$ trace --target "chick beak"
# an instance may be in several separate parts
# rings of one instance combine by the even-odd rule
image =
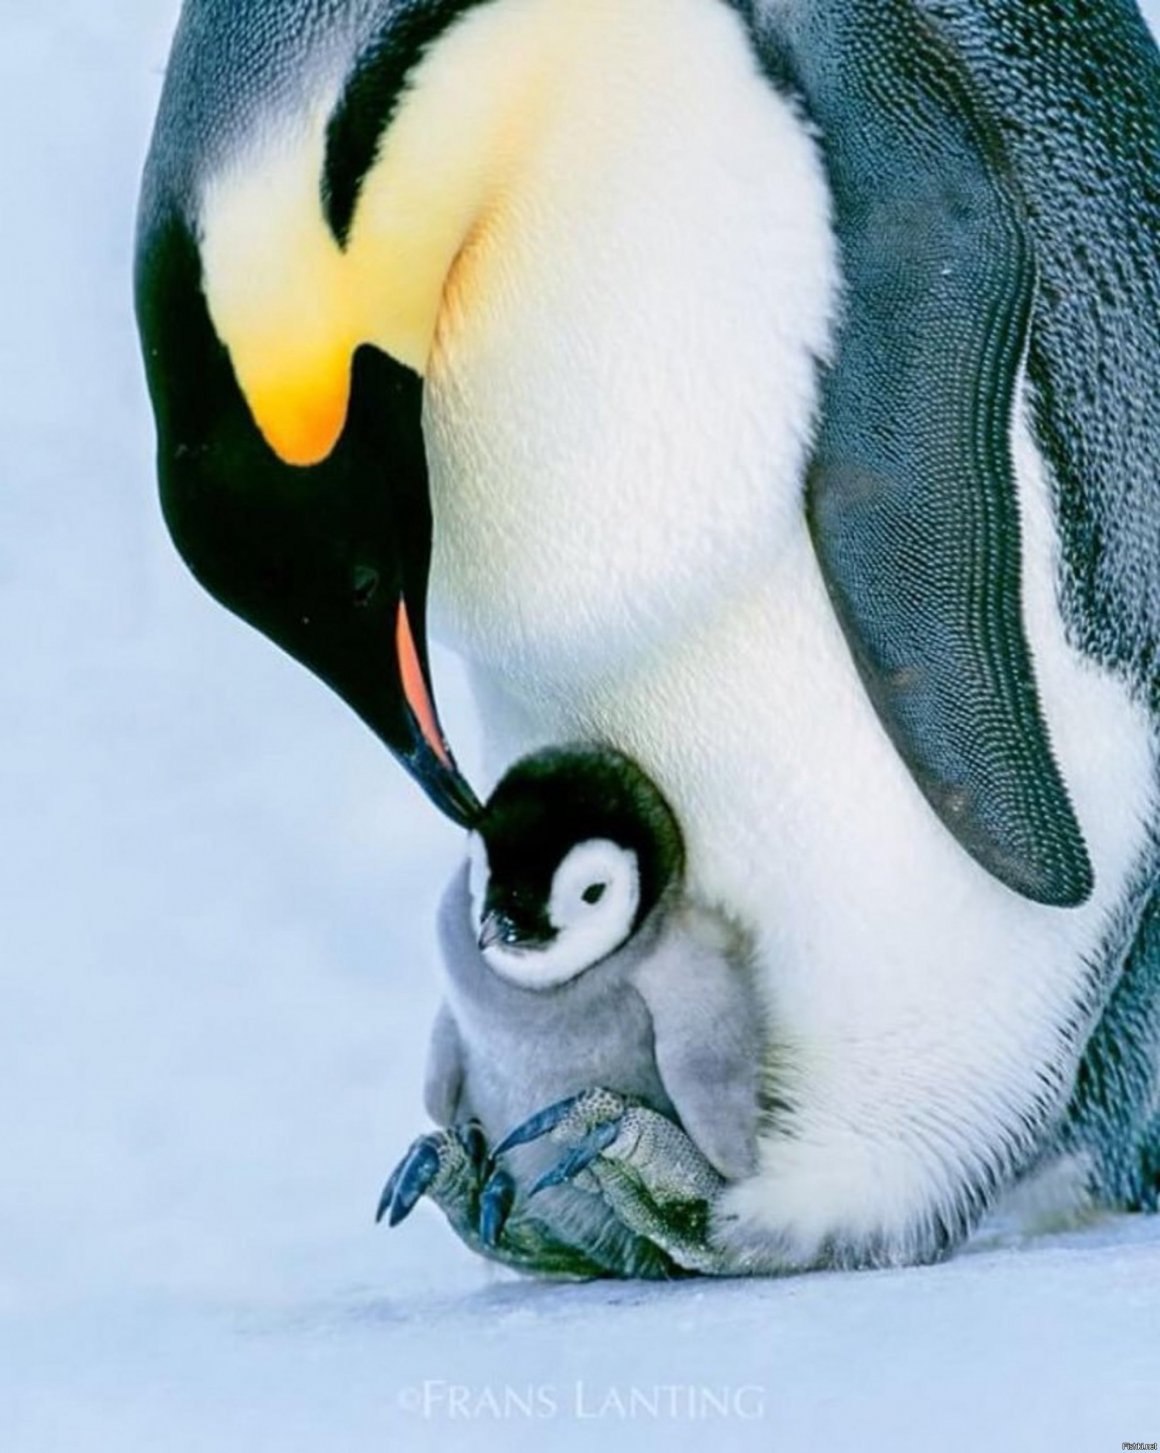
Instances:
[[[482,922],[478,943],[481,952],[500,946],[512,951],[533,951],[546,949],[551,941],[551,937],[547,936],[530,926],[522,926],[501,909],[493,909],[487,913]]]
[[[511,930],[511,926],[505,916],[498,911],[492,911],[486,915],[482,923],[478,941],[478,945],[481,952],[485,952],[489,949],[506,942]]]

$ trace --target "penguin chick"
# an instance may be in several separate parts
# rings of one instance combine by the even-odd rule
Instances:
[[[691,902],[684,889],[684,845],[678,821],[659,790],[631,760],[602,746],[546,750],[518,762],[495,790],[471,838],[470,864],[453,879],[441,907],[440,932],[447,992],[432,1038],[426,1086],[426,1109],[443,1126],[478,1120],[490,1144],[544,1107],[595,1087],[608,1087],[678,1123],[720,1176],[736,1180],[754,1171],[764,1034],[745,936],[721,914]],[[544,1144],[521,1147],[517,1186],[544,1167],[535,1160],[553,1152]],[[577,1196],[566,1186],[554,1195]]]

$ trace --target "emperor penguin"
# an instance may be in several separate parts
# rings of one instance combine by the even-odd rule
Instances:
[[[431,629],[468,662],[490,771],[550,742],[598,738],[626,752],[656,782],[684,826],[690,890],[752,924],[759,988],[773,1037],[764,1059],[785,1112],[762,1131],[755,1170],[721,1198],[719,1231],[789,1267],[918,1261],[959,1241],[1007,1183],[1061,1154],[1088,1195],[1125,1203],[1140,1192],[1141,1140],[1160,1103],[1160,957],[1147,930],[1157,870],[1155,738],[1160,625],[1156,398],[1160,385],[1160,62],[1134,0],[189,0],[185,0],[165,86],[140,209],[136,298],[158,428],[162,505],[178,548],[208,589],[336,688],[453,817],[470,824],[479,810],[440,729],[427,659],[428,585]]]
[[[689,900],[683,880],[684,852],[680,827],[665,799],[632,761],[600,745],[586,744],[541,751],[513,765],[492,795],[471,837],[470,862],[454,874],[438,916],[446,993],[432,1032],[425,1088],[426,1109],[439,1128],[477,1127],[501,1169],[481,1181],[461,1159],[459,1136],[435,1133],[417,1141],[379,1210],[397,1224],[455,1159],[457,1195],[439,1198],[455,1227],[472,1220],[489,1250],[503,1258],[506,1214],[518,1195],[528,1201],[547,1191],[537,1211],[558,1244],[567,1244],[620,1272],[668,1268],[593,1192],[571,1183],[614,1140],[622,1111],[650,1129],[663,1118],[686,1133],[692,1145],[661,1129],[687,1175],[697,1167],[707,1199],[726,1180],[742,1180],[755,1169],[763,1034],[745,933],[718,912]],[[548,1135],[577,1097],[611,1091],[617,1102],[588,1143],[571,1151],[561,1172]]]

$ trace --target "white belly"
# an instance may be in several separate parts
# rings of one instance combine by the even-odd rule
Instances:
[[[973,864],[935,818],[887,740],[858,680],[816,566],[801,506],[801,481],[815,403],[815,363],[827,350],[839,292],[826,189],[813,147],[791,110],[759,74],[739,21],[717,0],[590,0],[609,41],[583,53],[530,173],[464,259],[471,304],[447,306],[428,378],[427,422],[436,517],[432,628],[472,663],[493,770],[541,742],[599,735],[629,750],[667,791],[687,830],[693,885],[747,919],[759,933],[783,1094],[794,1107],[793,1138],[770,1131],[759,1177],[733,1191],[732,1207],[746,1227],[779,1237],[791,1258],[810,1259],[822,1239],[882,1236],[900,1251],[1026,1137],[1025,1121],[1064,1095],[1077,1050],[1068,1033],[1104,929],[1144,846],[1154,783],[1149,722],[1121,691],[1068,649],[1054,601],[1055,539],[1038,458],[1026,444],[1020,454],[1028,627],[1053,740],[1093,856],[1098,891],[1082,910],[1062,913],[1020,900]]]

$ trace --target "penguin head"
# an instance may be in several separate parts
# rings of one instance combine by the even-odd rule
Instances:
[[[677,820],[662,794],[634,762],[609,748],[583,745],[544,751],[521,760],[505,776],[487,804],[471,841],[471,894],[483,959],[503,978],[524,988],[547,989],[571,980],[617,951],[635,935],[670,886],[680,882],[684,867],[683,839]]]
[[[432,524],[422,423],[423,380],[446,296],[463,297],[463,278],[454,274],[500,183],[500,169],[534,107],[521,109],[508,17],[527,7],[455,0],[185,0],[141,192],[136,273],[137,312],[158,432],[158,464],[164,517],[180,553],[207,590],[335,688],[385,742],[450,816],[469,824],[479,807],[452,758],[436,713],[425,641]],[[476,35],[471,23],[489,12],[498,20]]]

